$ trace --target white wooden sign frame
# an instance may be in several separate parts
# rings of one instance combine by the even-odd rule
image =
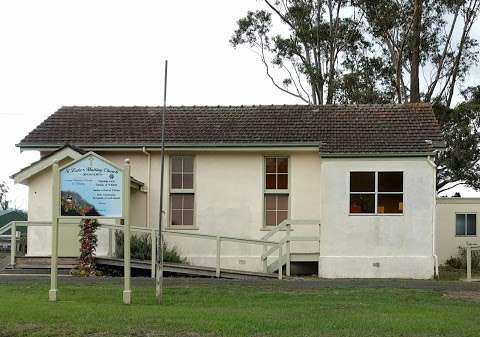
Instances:
[[[124,230],[124,280],[123,301],[126,305],[131,303],[131,284],[130,239],[131,235],[130,226],[130,163],[129,159],[125,159],[125,163],[123,168],[113,163],[99,155],[93,152],[89,152],[79,158],[59,168],[58,162],[54,162],[52,169],[52,242],[51,267],[51,284],[49,292],[49,301],[57,301],[58,287],[57,289],[58,279],[58,242],[59,220],[64,219],[77,219],[80,221],[85,219],[100,220],[110,219],[123,221]],[[120,217],[98,216],[61,216],[61,209],[60,171],[90,156],[92,156],[118,169],[122,176],[122,208]]]

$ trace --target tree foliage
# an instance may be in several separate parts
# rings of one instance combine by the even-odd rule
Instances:
[[[344,103],[371,103],[419,101],[441,101],[449,107],[452,102],[452,97],[472,66],[477,62],[477,40],[471,37],[471,29],[480,11],[480,0],[263,0],[264,8],[249,12],[240,21],[230,41],[234,48],[245,44],[258,54],[265,68],[267,76],[277,88],[307,103],[319,104]]]
[[[434,106],[434,111],[442,129],[443,137],[446,143],[446,150],[440,153],[436,156],[437,170],[437,191],[440,192],[446,191],[459,185],[466,185],[480,191],[480,150],[478,145],[480,140],[480,86],[469,88],[462,93],[466,100],[453,109],[437,103]]]
[[[9,190],[9,189],[5,182],[1,182],[0,185],[0,209],[6,210],[9,206],[9,202],[7,199],[7,194]]]

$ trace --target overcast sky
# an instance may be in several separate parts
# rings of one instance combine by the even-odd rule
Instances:
[[[257,0],[154,1],[88,0],[74,1],[60,0],[0,1],[0,154],[0,181],[7,180],[12,186],[9,176],[39,157],[34,151],[21,153],[15,146],[27,133],[62,105],[162,105],[164,58],[169,60],[168,105],[209,105],[278,104],[301,103],[276,90],[265,76],[264,69],[254,53],[244,48],[234,49],[228,43],[238,19],[251,9],[262,7],[262,2]],[[11,199],[17,207],[27,209],[26,187],[19,186],[12,187]],[[472,36],[479,38],[480,29],[477,23]],[[478,81],[477,68],[469,82]],[[474,196],[473,192],[462,191],[464,196]]]

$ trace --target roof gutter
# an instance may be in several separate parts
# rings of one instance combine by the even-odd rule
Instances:
[[[261,147],[306,147],[319,146],[319,142],[299,142],[277,143],[219,143],[197,142],[192,143],[171,143],[165,144],[165,148],[179,148],[194,147],[198,148],[205,147],[217,148],[234,147],[254,147],[252,148]],[[113,144],[103,143],[83,144],[74,144],[78,147],[85,148],[139,148],[145,147],[152,148],[161,148],[161,143],[137,144]],[[65,145],[65,143],[45,143],[23,144],[19,143],[15,146],[24,149],[54,148]]]
[[[339,153],[322,153],[320,150],[320,154],[322,158],[368,158],[377,157],[381,158],[394,157],[427,157],[435,155],[435,151],[421,152],[405,152],[407,151],[399,152],[361,152]]]

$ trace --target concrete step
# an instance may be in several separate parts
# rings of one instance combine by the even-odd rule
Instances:
[[[296,252],[290,254],[290,261],[293,262],[318,262],[320,254],[319,252]]]
[[[38,269],[50,269],[51,263],[51,257],[39,257],[25,256],[23,257],[17,257],[16,260],[15,269],[31,269],[29,270]],[[71,269],[79,264],[79,258],[69,257],[59,257],[57,263],[58,269]]]
[[[8,267],[3,270],[0,271],[1,276],[2,275],[50,275],[50,269],[44,268],[38,269],[40,268],[25,268],[17,269],[9,267]],[[70,275],[70,269],[59,269],[58,271],[58,275]]]

